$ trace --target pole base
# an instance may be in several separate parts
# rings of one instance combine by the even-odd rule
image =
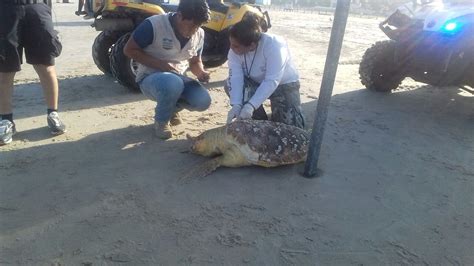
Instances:
[[[322,177],[324,173],[320,168],[317,168],[316,171],[316,173],[305,173],[304,170],[300,172],[300,176],[301,175],[305,178],[310,179]]]

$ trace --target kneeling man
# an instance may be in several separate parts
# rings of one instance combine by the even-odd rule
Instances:
[[[157,102],[155,113],[155,133],[158,138],[167,139],[172,137],[172,131],[170,125],[176,125],[182,122],[177,113],[184,108],[194,111],[204,111],[210,106],[211,100],[210,96],[206,89],[198,82],[182,75],[189,65],[190,70],[201,82],[208,82],[210,73],[204,70],[201,58],[204,41],[204,31],[200,27],[210,19],[209,8],[205,0],[181,0],[176,13],[171,13],[152,16],[139,25],[130,38],[124,49],[125,54],[139,63],[138,72],[136,80],[145,96]]]

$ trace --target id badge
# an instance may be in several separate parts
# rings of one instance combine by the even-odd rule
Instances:
[[[250,99],[252,95],[251,94],[252,88],[248,86],[244,86],[243,91],[243,100],[244,104],[248,102]]]
[[[255,85],[251,80],[250,78],[246,77],[244,78],[243,95],[243,102],[244,104],[248,102],[253,95],[256,89]]]

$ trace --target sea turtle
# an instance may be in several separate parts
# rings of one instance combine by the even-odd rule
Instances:
[[[254,165],[266,167],[274,167],[282,165],[293,164],[301,162],[305,160],[309,141],[309,135],[305,130],[292,126],[287,125],[282,123],[262,120],[238,120],[224,126],[208,130],[197,137],[189,137],[193,140],[191,152],[208,157],[213,157],[213,159],[199,166],[199,169],[194,169],[194,175],[203,176],[207,175],[220,166],[235,167]]]

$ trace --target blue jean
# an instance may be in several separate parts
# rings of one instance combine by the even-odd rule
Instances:
[[[193,82],[184,82],[182,78],[175,74],[168,72],[158,72],[146,76],[139,84],[142,93],[148,98],[157,102],[155,110],[155,122],[165,123],[168,122],[173,114],[183,108],[192,111],[203,111],[209,108],[211,103],[211,99],[207,89],[195,81]]]

